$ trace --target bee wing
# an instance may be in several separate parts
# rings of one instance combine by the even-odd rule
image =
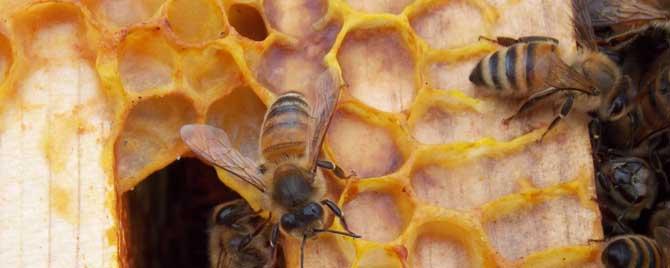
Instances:
[[[593,94],[593,87],[589,81],[584,76],[584,75],[577,71],[572,67],[568,65],[556,55],[549,55],[551,56],[544,57],[543,60],[548,60],[551,67],[550,72],[545,83],[547,87],[553,87],[561,89],[568,89],[581,92],[587,94]]]
[[[667,19],[670,14],[669,12],[640,1],[630,0],[594,0],[589,2],[589,7],[588,7],[592,20],[593,25],[597,27],[602,27],[620,24],[640,22],[655,20],[660,20]]]
[[[579,45],[585,48],[595,51],[597,50],[597,44],[595,34],[593,31],[592,20],[589,12],[588,3],[586,0],[572,0],[573,16],[573,23],[575,31],[575,37]]]
[[[238,151],[234,149],[225,131],[212,126],[201,124],[190,124],[182,127],[180,131],[181,137],[194,153],[204,160],[221,168],[222,168],[255,187],[262,192],[266,192],[266,187],[262,179],[262,175],[256,163],[252,160],[244,156]]]
[[[339,89],[341,88],[335,86],[333,78],[330,71],[326,69],[315,82],[314,92],[315,102],[312,109],[311,114],[313,122],[307,141],[308,141],[307,154],[307,166],[311,168],[313,172],[316,167],[316,162],[319,155],[325,134],[334,112],[339,94]]]

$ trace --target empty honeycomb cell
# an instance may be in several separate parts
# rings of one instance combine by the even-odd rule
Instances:
[[[58,3],[45,3],[41,4],[32,5],[28,11],[21,16],[15,18],[14,25],[17,38],[24,49],[23,50],[32,61],[48,59],[51,61],[64,60],[85,57],[91,59],[94,55],[87,41],[86,37],[93,37],[93,32],[87,31],[86,22],[80,10],[77,6],[70,4]]]
[[[345,171],[351,170],[355,172],[358,177],[364,178],[375,177],[385,175],[393,172],[401,166],[405,159],[388,130],[382,127],[369,124],[364,121],[356,115],[350,112],[338,110],[332,118],[326,140],[338,165],[342,167]]]
[[[444,4],[431,7],[411,16],[410,21],[413,28],[421,38],[427,42],[432,47],[438,49],[443,49],[454,48],[464,46],[477,41],[480,35],[484,35],[487,31],[487,23],[480,9],[469,1],[465,0],[458,0],[454,1],[448,1]]]
[[[597,237],[599,231],[597,227],[598,217],[596,212],[583,208],[578,200],[571,196],[564,196],[559,198],[552,199],[533,205],[529,208],[515,211],[510,214],[499,217],[483,223],[485,231],[494,249],[505,258],[511,261],[518,260],[536,251],[572,245],[586,245],[589,237]],[[558,222],[562,224],[549,224]]]
[[[355,250],[352,244],[348,240],[344,241],[332,234],[322,233],[311,239],[307,239],[304,253],[305,257],[304,267],[346,268],[351,266],[354,260]],[[289,243],[284,243],[284,250],[292,254],[286,254],[286,267],[300,267],[300,240],[291,238]]]
[[[338,60],[341,65],[344,79],[348,86],[346,90],[354,97],[366,104],[380,110],[390,112],[400,112],[406,110],[410,105],[415,96],[417,78],[415,72],[415,64],[408,46],[398,32],[393,29],[386,28],[382,29],[360,29],[349,32],[343,42],[337,56]],[[360,62],[362,58],[366,59],[364,63]]]
[[[395,250],[391,250],[383,248],[377,248],[364,253],[363,255],[359,257],[358,267],[363,268],[399,268],[404,267],[403,264]]]
[[[172,162],[185,148],[179,135],[179,130],[183,125],[196,122],[196,114],[190,100],[180,95],[167,95],[169,96],[145,98],[133,106],[127,115],[120,133],[115,143],[115,151],[116,171],[120,193],[130,189],[142,179],[154,171]]]
[[[461,241],[459,234],[454,235],[454,233],[463,232],[467,232],[467,230],[461,230],[457,231],[453,230],[446,231],[448,223],[441,223],[437,222],[421,225],[421,232],[416,239],[411,257],[412,263],[412,267],[418,268],[439,267],[449,268],[450,267],[478,267],[471,259],[470,253],[465,245]]]
[[[347,222],[351,230],[356,233],[361,235],[363,240],[385,243],[395,240],[405,229],[409,223],[414,210],[414,206],[402,186],[389,183],[382,185],[373,181],[364,181],[357,186],[353,196],[348,196],[343,207],[344,212],[347,217]]]
[[[90,0],[82,0],[81,2],[85,5],[95,14],[97,19],[102,21],[107,26],[116,29],[128,26],[149,20],[158,10],[165,1],[165,0]]]
[[[358,1],[356,0],[347,0],[348,3],[355,9],[367,12],[378,12],[393,13],[397,14],[403,11],[405,7],[413,2],[413,0],[399,0],[395,1],[379,0]]]
[[[255,41],[262,41],[268,36],[268,32],[266,28],[265,23],[262,16],[257,9],[251,6],[243,4],[234,4],[228,8],[228,19],[230,23],[240,35]]]
[[[280,94],[287,91],[297,91],[311,94],[310,87],[314,86],[314,82],[318,76],[326,70],[326,66],[322,63],[323,58],[332,45],[339,31],[340,26],[336,24],[330,24],[322,30],[311,35],[304,40],[299,45],[292,46],[276,43],[272,45],[264,52],[263,57],[256,70],[258,78],[268,89],[275,93]]]
[[[149,29],[141,29],[134,31],[127,35],[121,45],[121,49],[119,53],[119,74],[124,88],[128,91],[137,93],[141,93],[159,88],[169,88],[174,82],[173,78],[176,71],[176,53],[163,36],[159,28],[153,28]]]
[[[490,0],[489,3],[494,6],[500,11],[499,18],[494,27],[492,35],[497,36],[506,36],[516,38],[516,37],[534,35],[548,36],[565,41],[573,39],[573,32],[571,27],[552,27],[555,25],[572,25],[571,12],[563,6],[565,3],[558,1],[552,1],[541,4],[542,0],[509,1],[505,0]],[[566,42],[560,42],[563,48],[574,50],[574,43]],[[522,14],[530,9],[537,13],[533,16],[522,16],[516,14]],[[519,24],[527,25],[527,27],[518,27]],[[550,16],[552,20],[547,20]]]
[[[264,11],[269,23],[276,30],[297,37],[302,37],[311,34],[314,30],[314,24],[323,18],[328,8],[328,2],[324,0],[263,0]]]
[[[207,124],[215,126],[225,130],[233,145],[244,155],[252,159],[256,160],[260,159],[258,144],[258,140],[260,132],[260,127],[262,123],[266,109],[265,105],[260,101],[250,88],[246,87],[241,87],[236,89],[229,94],[211,104],[207,113]]]
[[[232,56],[228,51],[222,49],[211,47],[197,50],[193,49],[188,50],[183,53],[182,62],[183,70],[186,78],[191,87],[200,94],[206,102],[212,101],[221,95],[229,92],[239,86],[244,82],[244,78],[237,64]]]
[[[4,81],[13,63],[13,58],[11,44],[5,35],[0,34],[0,85]]]
[[[436,89],[455,90],[460,91],[469,96],[478,96],[475,88],[468,78],[472,70],[480,60],[479,58],[474,58],[466,61],[452,62],[437,62],[429,64],[426,68],[425,75],[430,86]]]
[[[227,24],[222,10],[217,1],[211,0],[172,0],[168,3],[167,10],[167,21],[171,30],[176,34],[180,41],[184,41],[190,43],[200,43],[216,39],[224,36],[227,32]]]

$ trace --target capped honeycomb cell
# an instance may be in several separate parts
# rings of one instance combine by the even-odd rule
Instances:
[[[260,159],[258,139],[260,134],[260,127],[262,123],[266,109],[265,105],[260,101],[250,88],[246,87],[239,87],[227,95],[211,104],[207,113],[207,124],[218,127],[224,130],[230,139],[233,145],[244,155],[252,159],[256,160]]]
[[[263,5],[265,14],[270,24],[275,30],[297,37],[302,37],[311,34],[314,30],[313,25],[323,18],[328,8],[328,2],[325,0],[264,0]]]
[[[406,110],[410,105],[416,94],[417,86],[417,79],[415,71],[415,64],[409,48],[398,31],[388,28],[383,29],[362,29],[350,31],[345,38],[339,51],[337,57],[342,69],[344,79],[348,86],[346,90],[354,97],[374,108],[389,112],[400,112]],[[359,60],[363,58],[367,59],[363,63]]]
[[[216,0],[169,0],[167,7],[167,22],[169,27],[179,40],[194,44],[198,44],[216,39],[224,36],[227,32],[227,26],[224,13]]]
[[[160,32],[160,28],[149,28],[139,29],[128,34],[122,44],[118,55],[119,67],[119,73],[124,89],[130,92],[141,93],[154,90],[168,89],[175,83],[174,78],[176,70],[177,58],[177,54]]]
[[[263,41],[268,36],[268,32],[264,20],[262,16],[256,8],[245,4],[233,4],[228,9],[227,13],[229,22],[240,35],[255,41]]]
[[[185,147],[179,135],[179,130],[183,125],[196,122],[196,114],[191,101],[180,95],[169,95],[162,97],[153,97],[143,99],[134,105],[128,113],[124,126],[115,143],[116,172],[119,179],[119,186],[122,192],[131,188],[138,183],[140,178],[146,176],[160,167],[168,164],[178,156]]]
[[[398,14],[398,13],[402,12],[405,7],[413,2],[413,0],[399,0],[395,1],[377,0],[360,1],[354,0],[347,0],[348,4],[354,8],[361,11],[370,12],[381,12]]]
[[[244,81],[244,78],[235,60],[228,51],[215,47],[210,47],[203,49],[191,49],[183,52],[182,63],[184,75],[191,88],[198,92],[205,102],[210,102],[223,94],[228,93],[237,87],[241,86]]]
[[[396,144],[392,135],[388,130],[380,126],[371,125],[355,114],[348,111],[338,110],[332,118],[326,140],[332,151],[334,159],[338,165],[342,167],[345,171],[354,171],[357,176],[364,178],[382,176],[393,172],[401,166],[405,158]]]
[[[80,1],[85,5],[95,14],[97,19],[102,21],[107,26],[113,29],[117,29],[139,23],[150,19],[158,10],[165,1],[166,0],[85,0]]]
[[[385,189],[378,186],[366,186],[357,189],[360,190],[344,204],[344,212],[349,219],[347,223],[352,231],[362,236],[362,239],[383,243],[389,242],[395,240],[404,230],[408,224],[413,212],[413,205],[406,193],[393,187],[389,187]]]
[[[481,9],[475,5],[472,1],[462,0],[448,1],[443,4],[437,5],[431,5],[410,16],[410,22],[413,28],[419,36],[429,44],[432,48],[441,49],[457,48],[477,41],[479,36],[485,35],[488,26]]]
[[[487,235],[496,251],[509,260],[517,260],[536,251],[573,245],[584,245],[588,242],[586,238],[592,236],[598,229],[594,221],[598,217],[595,212],[582,209],[582,205],[575,197],[565,196],[536,204],[532,204],[527,208],[523,208],[519,210],[483,223]],[[523,235],[513,236],[507,234],[521,231]],[[560,225],[550,225],[549,222],[560,222]],[[574,229],[573,233],[566,231]]]

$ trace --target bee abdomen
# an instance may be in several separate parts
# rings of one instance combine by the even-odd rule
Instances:
[[[500,50],[482,59],[474,68],[469,77],[470,81],[478,86],[490,89],[489,93],[495,95],[521,97],[528,96],[534,91],[544,86],[544,82],[547,78],[549,65],[542,59],[550,53],[554,53],[557,45],[547,42],[531,42],[529,43],[520,43]]]
[[[605,247],[601,256],[601,260],[606,267],[642,267],[659,268],[664,267],[666,260],[656,241],[641,235],[626,235],[612,239]]]
[[[260,145],[264,158],[269,161],[275,161],[287,156],[299,157],[304,154],[310,117],[309,112],[310,110],[309,105],[302,94],[295,92],[287,92],[279,97],[271,106],[266,114],[262,129]]]

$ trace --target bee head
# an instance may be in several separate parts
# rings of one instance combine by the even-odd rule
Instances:
[[[310,202],[302,207],[294,211],[289,212],[281,216],[280,224],[283,229],[288,232],[292,232],[296,231],[305,235],[310,236],[313,234],[313,229],[314,225],[320,222],[323,217],[324,213],[322,206],[315,202]]]
[[[219,225],[223,225],[229,227],[235,227],[235,226],[240,218],[253,212],[252,210],[246,202],[240,199],[223,205],[215,212],[214,219],[215,224]]]
[[[653,193],[656,181],[655,178],[650,169],[642,159],[632,158],[626,158],[624,159],[614,160],[605,167],[613,185],[617,190],[626,200],[632,204],[639,202],[649,198],[653,198],[654,194]]]

